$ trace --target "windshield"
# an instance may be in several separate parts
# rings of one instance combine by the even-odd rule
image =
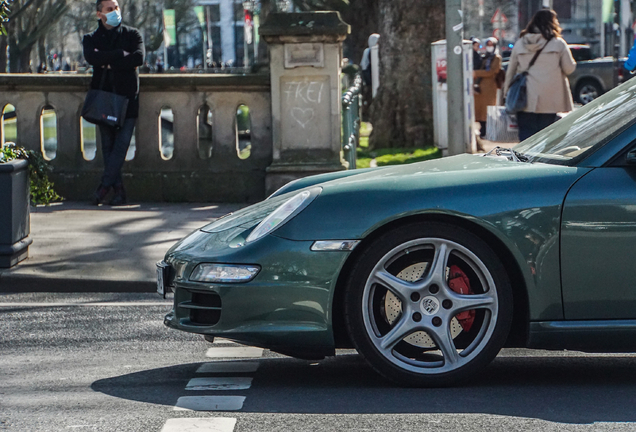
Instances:
[[[623,131],[632,124],[636,113],[636,79],[632,79],[590,103],[569,114],[552,125],[515,146],[514,150],[528,158],[529,162],[539,162],[564,165],[571,165],[591,154]]]

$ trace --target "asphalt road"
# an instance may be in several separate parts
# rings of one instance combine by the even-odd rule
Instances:
[[[438,431],[447,430],[478,431],[565,431],[636,430],[636,356],[626,355],[600,355],[506,349],[481,376],[465,386],[445,389],[404,389],[380,379],[353,351],[340,351],[338,356],[319,362],[298,360],[255,349],[245,350],[242,346],[223,340],[211,345],[199,337],[164,328],[162,317],[170,308],[170,302],[148,294],[25,294],[0,296],[0,431],[182,431]]]

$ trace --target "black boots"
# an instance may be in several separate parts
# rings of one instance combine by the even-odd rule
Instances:
[[[110,189],[109,187],[106,187],[100,184],[100,185],[97,189],[93,194],[92,201],[91,201],[93,205],[99,205],[104,200]]]
[[[112,199],[109,203],[109,205],[114,206],[119,206],[124,205],[127,203],[126,194],[123,184],[119,184],[114,186],[114,195]]]
[[[127,204],[126,193],[123,184],[120,184],[113,186],[114,194],[112,198],[109,203],[109,205],[114,206],[119,206]],[[100,185],[94,193],[92,199],[92,204],[97,205],[102,204],[104,200],[108,194],[111,188],[110,187],[106,187],[100,184]]]

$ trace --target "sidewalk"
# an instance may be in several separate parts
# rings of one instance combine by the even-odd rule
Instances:
[[[39,207],[31,209],[31,235],[33,243],[29,250],[29,258],[12,269],[0,269],[0,293],[15,292],[153,292],[156,288],[156,276],[155,263],[162,259],[167,250],[176,242],[194,230],[227,213],[241,208],[241,204],[184,204],[148,203],[120,207],[92,206],[87,203],[65,202],[47,207]]]

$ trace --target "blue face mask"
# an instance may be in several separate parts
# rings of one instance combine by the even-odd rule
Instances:
[[[122,20],[121,13],[119,10],[115,10],[105,14],[106,18],[106,24],[113,27],[120,25]]]

